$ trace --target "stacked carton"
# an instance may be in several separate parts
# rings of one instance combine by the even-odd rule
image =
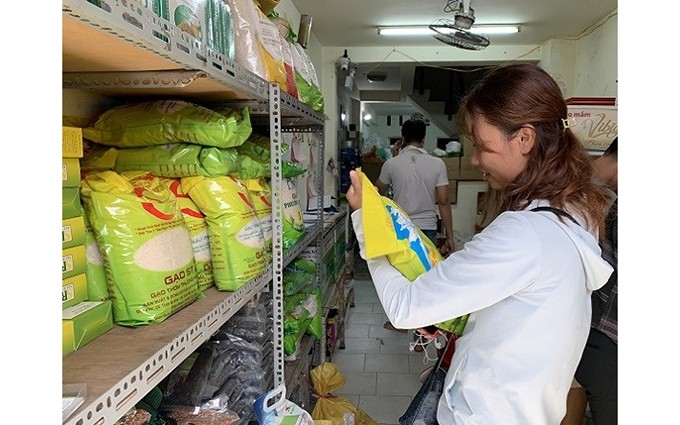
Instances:
[[[83,155],[82,129],[73,127],[63,127],[62,162],[62,295],[63,355],[69,354],[113,327],[110,301],[89,302],[88,297],[86,270],[85,229],[84,213],[80,199],[80,159]]]

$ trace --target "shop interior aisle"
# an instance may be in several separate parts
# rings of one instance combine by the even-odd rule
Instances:
[[[384,329],[383,325],[387,318],[379,301],[364,260],[355,254],[354,263],[354,307],[350,308],[345,342],[346,348],[338,350],[333,359],[345,378],[346,384],[333,394],[346,398],[363,410],[380,425],[398,425],[398,418],[404,412],[421,385],[418,376],[424,369],[434,364],[434,359],[425,364],[425,352],[409,352],[409,343],[413,341],[412,332],[406,333]],[[434,357],[435,346],[428,349],[429,357]]]

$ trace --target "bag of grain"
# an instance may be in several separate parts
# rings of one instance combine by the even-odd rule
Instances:
[[[221,148],[204,146],[188,143],[177,143],[154,146],[136,147],[117,149],[117,159],[114,168],[116,172],[139,170],[150,171],[156,176],[174,178],[201,175],[207,176],[218,175],[226,175],[238,171],[240,166],[237,152],[232,148]]]
[[[205,216],[208,229],[215,285],[219,290],[234,291],[261,274],[265,270],[267,262],[264,246],[264,239],[261,226],[248,191],[241,181],[231,176],[207,177],[198,176],[181,178],[181,190],[187,194]]]
[[[381,195],[365,174],[358,170],[362,181],[362,207],[361,211],[364,228],[366,258],[373,258],[381,256],[386,256],[389,262],[410,281],[429,270],[443,258],[434,245],[410,219],[400,206],[390,199]],[[453,318],[449,320],[435,325],[447,331],[453,331],[455,325],[459,323],[460,318]]]
[[[104,261],[96,241],[95,235],[88,218],[87,219],[87,211],[83,214],[85,223],[86,241],[85,239],[87,295],[89,301],[101,301],[109,299],[109,296]]]
[[[265,251],[270,259],[272,254],[272,241],[273,237],[272,230],[272,215],[271,192],[270,186],[264,178],[257,178],[243,181],[250,194],[256,214],[261,224],[265,245]]]
[[[162,322],[168,317],[194,301],[199,296],[191,239],[175,198],[159,178],[148,172],[128,172],[101,171],[86,174],[82,182],[82,199],[104,261],[109,294],[113,303],[114,323],[125,326],[136,326]]]
[[[177,179],[161,178],[176,198],[178,204],[191,238],[197,273],[197,282],[199,290],[202,292],[214,285],[208,230],[204,215],[199,210],[189,196],[181,190],[181,180]]]
[[[281,190],[282,194],[283,209],[282,213],[283,227],[283,246],[284,250],[292,247],[304,236],[305,230],[300,203],[294,181],[289,178],[284,178]]]
[[[287,91],[287,82],[281,42],[276,25],[269,20],[257,6],[253,0],[225,0],[230,5],[234,22],[236,37],[236,60],[243,67],[269,82],[278,83],[283,91]]]
[[[101,114],[93,125],[82,130],[83,137],[100,144],[122,148],[129,147],[151,146],[178,143],[188,143],[225,148],[238,146],[241,137],[237,135],[239,129],[236,116],[226,116],[202,106],[181,100],[155,100],[114,107]]]

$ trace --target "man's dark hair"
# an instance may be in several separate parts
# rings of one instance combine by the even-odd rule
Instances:
[[[618,138],[618,136],[616,136],[611,143],[608,148],[604,151],[603,156],[617,156],[618,152],[617,144]]]
[[[426,133],[426,126],[424,122],[420,120],[408,120],[403,123],[401,130],[401,134],[403,139],[406,144],[409,144],[422,141],[425,137]]]

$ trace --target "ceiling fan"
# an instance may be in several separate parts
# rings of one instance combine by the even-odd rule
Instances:
[[[470,50],[481,50],[487,47],[490,43],[488,38],[482,35],[473,33],[469,31],[471,27],[475,22],[474,11],[470,6],[471,0],[447,0],[444,10],[445,13],[454,13],[454,20],[443,18],[436,20],[428,27],[435,32],[434,37],[438,40],[446,44],[463,49]]]

